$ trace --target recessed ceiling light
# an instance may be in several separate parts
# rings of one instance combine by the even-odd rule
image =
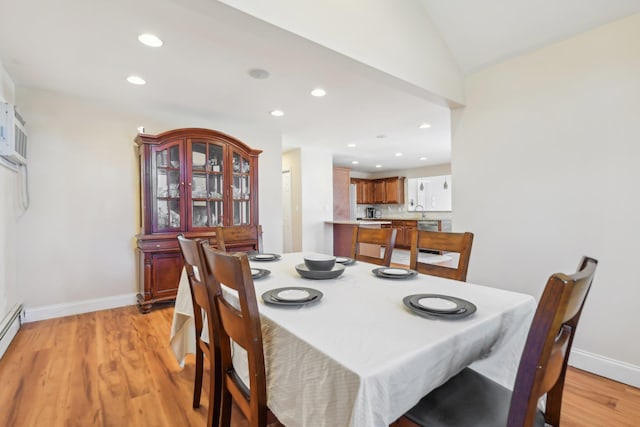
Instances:
[[[354,159],[351,163],[355,165],[355,164],[359,164],[359,161],[355,160]]]
[[[419,160],[426,160],[429,158],[425,157],[420,157]]]
[[[431,127],[431,124],[427,123],[424,123],[420,124],[419,128],[422,129],[426,129]]]
[[[375,136],[377,137],[375,138],[382,139],[386,138],[386,135],[384,134],[380,134]]]
[[[280,110],[274,110],[270,112],[271,115],[275,117],[280,117],[284,115],[284,112]]]
[[[399,157],[403,155],[403,154],[402,152],[398,152],[394,154],[396,155],[394,156]]]
[[[316,88],[311,91],[311,95],[315,97],[322,97],[326,95],[326,91],[324,89],[320,88]]]
[[[249,76],[256,79],[266,79],[270,77],[270,73],[266,70],[258,68],[253,68],[255,69],[250,69],[248,72]]]
[[[354,143],[349,143],[347,146],[347,147],[352,148],[356,147],[356,144]]]
[[[127,81],[132,84],[137,85],[142,85],[146,84],[146,81],[142,78],[138,76],[132,75],[127,77]]]
[[[163,41],[159,38],[152,34],[147,33],[139,35],[138,40],[142,43],[148,46],[153,47],[159,47],[163,45]]]
[[[377,168],[381,168],[383,166],[379,164],[378,164],[374,166]]]

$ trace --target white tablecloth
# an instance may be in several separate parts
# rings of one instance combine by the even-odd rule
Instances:
[[[316,281],[301,278],[293,267],[303,261],[303,253],[284,254],[281,260],[273,262],[252,262],[252,267],[270,269],[271,275],[254,282],[261,317],[268,388],[268,406],[283,424],[289,426],[353,426],[364,427],[387,426],[411,408],[420,398],[468,365],[510,388],[513,384],[522,349],[536,305],[532,296],[424,275],[406,280],[379,279],[370,272],[376,265],[359,262],[346,268],[345,273],[337,279]],[[418,293],[445,294],[469,300],[477,306],[477,312],[470,317],[453,321],[425,319],[411,313],[402,303],[403,296]],[[178,360],[195,351],[191,300],[187,280],[183,274],[177,298],[170,343]],[[264,304],[260,297],[265,291],[283,286],[304,286],[320,290],[324,295],[319,303],[298,307],[275,307]],[[244,368],[240,364],[237,368],[242,374]]]

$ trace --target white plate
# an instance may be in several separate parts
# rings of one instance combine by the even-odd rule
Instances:
[[[273,259],[276,257],[272,254],[257,254],[253,256],[255,257],[253,258],[258,259]]]
[[[389,268],[381,271],[383,274],[392,275],[403,276],[408,275],[411,273],[408,271],[403,269],[399,269]]]
[[[454,302],[446,299],[434,297],[425,297],[427,298],[422,298],[417,301],[419,305],[427,309],[442,311],[453,311],[459,308],[458,305]]]
[[[350,258],[344,257],[337,257],[336,260],[336,262],[341,263],[347,262],[351,259]]]
[[[250,274],[255,275],[261,272],[261,270],[257,269],[253,269],[252,267],[251,272],[252,273]]]
[[[309,299],[310,295],[309,291],[298,289],[287,289],[289,290],[284,290],[277,293],[276,296],[279,300],[288,301],[297,301]]]

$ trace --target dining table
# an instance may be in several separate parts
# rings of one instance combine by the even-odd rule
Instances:
[[[378,427],[389,426],[428,393],[468,366],[511,389],[536,305],[535,299],[529,295],[483,285],[457,281],[423,274],[414,274],[401,279],[374,274],[380,266],[359,261],[344,267],[344,272],[334,279],[315,280],[302,277],[297,270],[310,253],[296,252],[279,255],[272,261],[250,260],[251,267],[269,270],[269,274],[253,281],[260,315],[267,382],[267,402],[269,408],[285,426]],[[178,362],[183,363],[185,355],[196,351],[192,302],[187,276],[183,271],[176,299],[170,339],[170,344]],[[453,319],[418,315],[405,304],[406,297],[418,294],[445,295],[472,303],[476,311],[470,315]],[[277,305],[266,303],[262,297],[266,292],[282,287],[304,287],[319,291],[323,296],[309,305]],[[245,352],[234,346],[234,367],[246,381],[248,377]],[[225,291],[226,298],[234,299],[233,292]]]

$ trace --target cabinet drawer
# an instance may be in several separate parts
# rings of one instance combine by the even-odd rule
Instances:
[[[144,251],[152,251],[175,250],[179,250],[177,239],[165,239],[163,240],[138,240],[138,247]]]

